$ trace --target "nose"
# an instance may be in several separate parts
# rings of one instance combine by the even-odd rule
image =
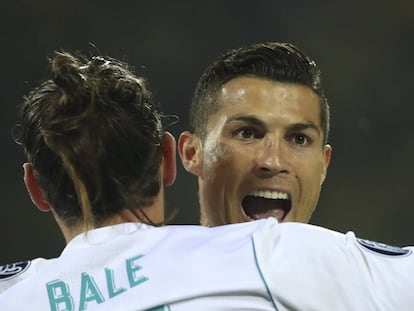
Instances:
[[[279,174],[287,174],[290,172],[289,167],[289,157],[287,148],[282,140],[268,138],[263,140],[263,144],[258,148],[257,153],[255,169],[256,174],[262,177],[270,177]]]

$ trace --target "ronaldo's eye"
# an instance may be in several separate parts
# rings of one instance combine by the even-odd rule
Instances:
[[[294,143],[298,145],[304,145],[308,144],[310,140],[307,136],[302,134],[297,134],[299,135],[295,135],[293,138]]]
[[[239,130],[238,129],[237,136],[244,139],[248,139],[254,137],[254,133],[253,129],[249,128],[243,128]]]

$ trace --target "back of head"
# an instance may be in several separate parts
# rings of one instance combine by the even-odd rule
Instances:
[[[82,223],[88,228],[98,225],[124,208],[133,210],[150,205],[160,189],[159,170],[162,158],[161,140],[162,136],[161,117],[146,86],[144,79],[135,76],[126,64],[111,58],[96,56],[89,60],[64,52],[56,52],[51,61],[52,79],[45,81],[27,96],[21,108],[21,136],[20,140],[28,160],[32,165],[37,180],[57,215],[69,226]]]
[[[321,109],[321,123],[325,136],[325,142],[327,141],[329,129],[329,107],[321,85],[320,71],[315,62],[293,45],[288,43],[268,42],[266,43],[260,43],[228,51],[209,66],[204,72],[198,82],[192,103],[190,118],[190,130],[204,140],[206,136],[206,130],[209,117],[219,109],[218,92],[225,83],[235,78],[242,76],[250,76],[285,83],[294,83],[306,86],[310,88],[317,94],[320,99]]]

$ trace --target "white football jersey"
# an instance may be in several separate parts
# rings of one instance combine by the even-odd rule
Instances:
[[[399,248],[356,238],[352,232],[344,234],[308,224],[292,223],[278,224],[274,218],[251,222],[210,228],[186,225],[157,227],[133,223],[127,223],[96,229],[81,235],[70,241],[58,258],[49,260],[39,259],[0,267],[0,310],[112,310],[190,311],[215,310],[284,310],[369,311],[414,311],[414,262],[413,247]]]

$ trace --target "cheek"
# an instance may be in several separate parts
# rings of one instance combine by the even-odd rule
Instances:
[[[322,158],[318,154],[317,158],[314,154],[313,156],[309,155],[309,157],[304,157],[301,162],[297,167],[296,172],[307,185],[311,188],[319,188],[323,181],[324,171],[324,163]]]
[[[235,164],[233,162],[234,156],[233,148],[225,144],[220,143],[217,143],[206,146],[204,152],[204,159],[203,168],[205,173],[204,176],[206,180],[211,180],[220,179],[224,178],[223,173],[225,171],[232,171],[231,167]]]
[[[226,163],[228,162],[232,155],[232,148],[225,144],[219,143],[212,143],[214,144],[209,144],[205,146],[204,153],[204,166],[207,168],[213,168],[221,166]]]

